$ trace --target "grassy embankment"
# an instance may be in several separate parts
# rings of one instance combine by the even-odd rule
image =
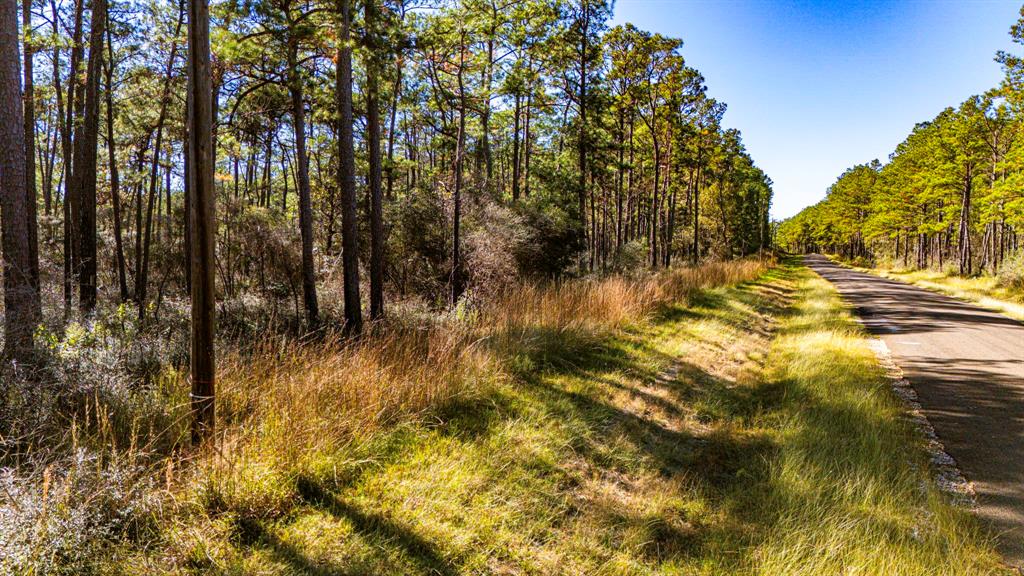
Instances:
[[[878,267],[873,269],[857,268],[859,270],[876,274],[888,278],[917,285],[923,288],[948,295],[1006,315],[1017,320],[1024,321],[1024,292],[1001,285],[999,278],[991,275],[984,275],[965,278],[953,273],[931,270],[916,270],[888,267]]]
[[[1000,574],[999,562],[966,513],[949,505],[928,480],[926,460],[863,336],[829,285],[792,262],[766,272],[759,264],[725,264],[646,281],[611,280],[553,290],[521,290],[458,330],[448,327],[352,348],[333,346],[268,350],[254,360],[226,368],[223,393],[227,435],[218,452],[185,466],[164,460],[166,481],[152,535],[125,540],[105,562],[110,570],[139,574],[560,574]]]

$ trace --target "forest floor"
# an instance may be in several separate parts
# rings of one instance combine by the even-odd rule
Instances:
[[[373,433],[366,442],[347,448],[347,457],[328,474],[290,478],[299,499],[280,514],[265,516],[207,506],[162,529],[161,542],[148,550],[124,549],[113,568],[124,573],[281,574],[887,574],[1001,574],[1006,570],[969,511],[950,503],[931,481],[924,444],[875,358],[869,339],[829,284],[796,262],[786,262],[752,282],[696,292],[689,300],[597,342],[545,351],[484,396],[451,406],[423,421],[412,421]],[[273,494],[273,480],[254,480],[240,491]]]
[[[963,300],[1006,315],[1018,320],[1024,321],[1024,292],[1001,286],[996,276],[986,275],[965,278],[953,273],[931,270],[915,270],[892,267],[865,268],[853,267],[855,270],[872,273],[887,278],[901,281]]]

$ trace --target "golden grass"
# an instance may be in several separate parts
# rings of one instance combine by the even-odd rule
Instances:
[[[814,276],[805,281],[805,293],[792,318],[783,323],[774,343],[766,373],[768,380],[785,387],[786,415],[780,432],[783,449],[771,472],[772,498],[763,505],[775,518],[769,531],[754,553],[754,573],[775,576],[812,576],[820,574],[954,575],[1008,574],[987,537],[967,511],[949,503],[932,482],[919,435],[902,415],[905,408],[891,391],[862,330],[828,282]]]
[[[739,261],[634,278],[591,279],[547,286],[516,286],[479,308],[431,319],[398,317],[356,341],[332,339],[309,343],[262,344],[249,354],[228,354],[221,367],[221,437],[216,449],[199,455],[190,465],[168,457],[160,480],[166,491],[158,536],[147,546],[128,541],[107,561],[108,572],[136,574],[663,574],[809,576],[821,574],[1002,574],[998,559],[967,513],[948,504],[932,486],[916,438],[858,329],[831,288],[804,268]]]
[[[737,261],[638,276],[580,280],[543,286],[526,284],[510,288],[478,308],[427,321],[401,319],[374,327],[359,341],[332,339],[315,343],[264,344],[248,355],[230,355],[222,365],[220,404],[222,427],[220,445],[178,482],[177,500],[185,517],[203,511],[184,525],[205,535],[171,530],[169,538],[183,540],[171,547],[198,559],[208,555],[244,570],[261,571],[280,561],[258,555],[237,557],[235,547],[218,548],[251,525],[268,526],[296,510],[319,530],[340,527],[325,517],[308,518],[306,486],[347,485],[369,468],[384,466],[391,441],[403,444],[403,425],[416,440],[399,451],[412,462],[363,489],[368,497],[385,502],[398,497],[390,513],[402,525],[423,522],[428,540],[449,541],[456,547],[473,546],[463,538],[487,537],[484,545],[513,564],[532,565],[542,572],[559,571],[560,562],[596,569],[594,554],[605,554],[602,532],[622,514],[636,525],[621,532],[631,549],[648,550],[651,533],[666,541],[655,546],[676,546],[666,534],[690,530],[684,521],[661,518],[678,514],[679,497],[660,493],[680,485],[647,470],[635,485],[642,493],[624,494],[618,467],[632,467],[625,436],[600,449],[610,469],[603,471],[583,461],[569,463],[569,476],[580,476],[582,496],[595,502],[570,537],[576,542],[567,549],[533,549],[528,533],[558,520],[554,513],[535,509],[542,494],[557,495],[561,489],[521,468],[521,459],[560,469],[564,444],[579,442],[580,424],[560,423],[544,415],[553,405],[500,425],[493,441],[460,443],[456,430],[487,425],[487,405],[520,389],[555,362],[573,373],[627,329],[649,329],[655,316],[668,309],[681,310],[704,290],[751,280],[767,272],[771,262]],[[720,319],[693,323],[715,342],[688,350],[691,359],[714,354],[716,371],[735,363],[732,345],[748,337]],[[583,372],[571,378],[570,394],[599,399]],[[493,495],[477,494],[497,468],[511,476]],[[483,533],[475,536],[435,523],[437,517],[461,517],[460,523]],[[377,556],[359,547],[363,538],[351,535],[345,554]],[[320,548],[306,533],[291,533],[307,550]],[[661,396],[667,405],[676,400],[654,385],[644,393]],[[607,400],[630,404],[630,394],[622,391]],[[446,431],[436,438],[429,431],[435,418]],[[388,571],[389,562],[375,559],[373,571]],[[723,312],[732,316],[751,312],[745,305]],[[497,510],[513,505],[512,516],[502,520]],[[610,564],[636,562],[624,552]],[[651,413],[636,405],[636,418],[649,419]],[[523,534],[505,522],[534,527]],[[440,461],[420,470],[420,458]],[[458,413],[473,414],[461,423]],[[266,544],[266,534],[255,537]]]
[[[316,453],[322,450],[334,450],[354,435],[371,433],[380,426],[404,415],[417,415],[430,408],[487,388],[500,373],[496,358],[475,339],[470,331],[458,326],[443,327],[425,327],[421,330],[374,334],[359,342],[348,342],[334,337],[314,344],[288,343],[278,346],[263,344],[252,354],[230,356],[221,368],[220,416],[229,436],[238,432],[259,443],[260,450],[280,455],[289,463],[296,463],[304,452]]]
[[[628,323],[644,322],[658,307],[683,302],[695,291],[707,288],[728,285],[756,278],[767,269],[766,263],[755,259],[726,262],[714,262],[694,268],[684,268],[633,278],[618,276],[548,285],[526,284],[510,288],[484,307],[481,323],[496,328],[498,333],[529,327],[546,327],[557,331],[578,330],[609,330],[619,328]]]
[[[878,268],[869,271],[885,277],[913,284],[960,299],[977,304],[982,307],[1002,313],[1018,320],[1024,320],[1024,293],[1001,285],[998,278],[994,276],[961,277],[955,274],[928,270],[913,270]]]
[[[804,269],[769,273],[770,279],[744,287],[695,292],[691,286],[749,279],[760,267],[744,265],[739,270],[677,276],[667,287],[650,278],[612,279],[559,286],[511,290],[496,303],[439,330],[455,340],[440,349],[429,379],[439,387],[413,404],[395,407],[390,417],[378,417],[381,394],[349,397],[335,409],[365,415],[362,431],[340,426],[319,457],[289,457],[307,464],[275,461],[271,454],[297,435],[301,444],[327,432],[306,430],[319,408],[295,418],[295,426],[254,432],[252,448],[236,455],[233,469],[205,470],[207,513],[188,521],[201,535],[173,532],[175,550],[186,550],[200,568],[217,573],[340,573],[737,574],[755,576],[1003,574],[1005,570],[968,513],[949,504],[932,486],[916,432],[907,425],[861,330],[844,309],[833,288]],[[283,367],[266,382],[297,372],[298,397],[290,392],[248,419],[279,422],[277,402],[317,404],[305,392],[305,380],[352,386],[399,362],[404,354],[381,349],[412,350],[414,357],[440,335],[427,331],[414,347],[377,334],[352,347],[323,344],[287,354],[315,358]],[[551,346],[568,346],[571,364],[515,373],[516,359]],[[475,404],[412,424],[394,439],[384,420],[428,414],[461,395]],[[336,444],[368,430],[369,443],[338,450]],[[391,374],[415,383],[416,363]],[[334,355],[321,377],[315,362]],[[312,497],[301,488],[303,480],[317,486]],[[491,389],[466,388],[467,377]],[[688,305],[663,307],[677,298],[688,298]]]
[[[585,346],[631,324],[643,323],[664,306],[682,302],[698,290],[754,279],[770,266],[766,261],[746,260],[714,263],[627,278],[616,276],[543,285],[526,283],[509,288],[476,309],[428,319],[401,317],[371,327],[358,341],[333,336],[314,343],[267,341],[248,351],[225,353],[219,367],[218,415],[220,428],[217,446],[188,471],[181,487],[199,484],[204,505],[220,508],[250,510],[257,516],[273,516],[285,512],[294,499],[294,479],[304,474],[320,474],[325,461],[351,444],[371,441],[378,430],[406,421],[414,421],[448,405],[471,402],[492,392],[516,373],[544,363],[549,355],[564,359],[567,350]]]
[[[373,328],[358,342],[332,337],[317,343],[267,342],[246,353],[227,354],[220,366],[219,416],[223,426],[222,443],[233,450],[254,441],[261,453],[275,454],[288,464],[298,464],[304,455],[335,449],[357,434],[365,434],[403,417],[415,417],[432,408],[485,393],[509,375],[509,363],[552,344],[551,339],[584,341],[645,320],[662,306],[682,302],[697,290],[753,279],[767,270],[767,264],[753,259],[709,264],[628,278],[618,276],[545,285],[524,283],[509,289],[462,319],[450,318],[432,322],[382,324]]]

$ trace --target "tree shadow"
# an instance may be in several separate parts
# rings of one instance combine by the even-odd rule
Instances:
[[[381,514],[362,510],[341,498],[321,482],[309,477],[299,477],[297,486],[300,497],[307,503],[338,518],[348,521],[355,531],[367,537],[380,540],[403,551],[414,564],[425,573],[446,576],[458,574],[450,561],[444,557],[437,545],[407,527],[401,525]]]
[[[234,536],[240,545],[248,547],[259,547],[265,549],[278,561],[288,565],[294,570],[302,574],[312,576],[341,576],[354,573],[336,563],[321,559],[313,559],[298,547],[283,540],[264,526],[263,521],[243,516],[235,519]]]
[[[707,368],[660,351],[652,340],[658,330],[686,321],[713,318],[741,330],[753,330],[766,341],[772,329],[766,318],[783,316],[793,290],[765,282],[751,282],[724,290],[697,291],[686,304],[666,307],[653,317],[654,329],[636,329],[625,338],[537,327],[528,328],[522,369],[514,370],[516,393],[498,389],[480,398],[452,402],[432,412],[427,424],[430,433],[456,437],[462,442],[480,442],[536,407],[548,418],[577,428],[561,457],[553,460],[527,452],[508,455],[533,474],[559,476],[559,491],[571,491],[580,477],[569,469],[581,461],[596,474],[628,476],[633,463],[623,461],[617,442],[628,444],[644,468],[663,478],[693,486],[710,499],[719,502],[729,519],[706,527],[690,523],[683,512],[666,512],[640,518],[617,505],[568,499],[557,523],[572,521],[580,506],[594,507],[616,527],[641,522],[649,537],[638,552],[651,563],[705,554],[705,541],[744,541],[752,536],[734,527],[756,521],[759,513],[756,499],[768,482],[779,448],[770,434],[754,431],[735,433],[733,426],[740,425],[792,398],[782,384],[744,385],[709,372]],[[366,510],[340,495],[371,470],[371,466],[332,482],[307,475],[296,479],[300,501],[350,524],[359,535],[403,556],[421,573],[446,575],[461,573],[459,560],[445,555],[445,543],[435,541],[381,513]],[[297,572],[315,575],[357,573],[355,567],[321,563],[266,530],[257,520],[239,523],[240,540],[247,546],[262,546]],[[709,418],[710,432],[699,432],[682,424],[695,403],[702,400],[719,407]],[[661,422],[635,407],[618,405],[613,395],[627,393],[641,406],[655,407],[669,417],[670,422]],[[500,487],[505,469],[498,465],[487,482]],[[663,377],[668,366],[675,367],[670,378]],[[744,307],[759,316],[752,319]],[[397,453],[385,461],[403,458]]]

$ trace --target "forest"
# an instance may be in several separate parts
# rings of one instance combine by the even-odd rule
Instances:
[[[825,199],[778,225],[777,243],[795,251],[840,254],[846,259],[869,263],[879,259],[904,268],[951,270],[961,276],[999,274],[1017,288],[1024,287],[1024,262],[1020,255],[1020,231],[1024,225],[1024,196],[1021,185],[1024,166],[1024,134],[1021,114],[1024,106],[1024,61],[1013,53],[999,52],[996,57],[1006,75],[1001,85],[940,112],[934,119],[919,123],[883,164],[876,160],[847,169],[831,186]],[[1011,30],[1011,39],[1018,44],[1024,43],[1024,27],[1019,22]]]
[[[367,449],[467,406],[478,412],[505,382],[571,357],[590,344],[699,290],[744,281],[763,271],[771,241],[772,182],[747,153],[739,132],[722,124],[727,105],[711,97],[702,74],[685,61],[683,41],[612,22],[613,3],[607,0],[339,0],[331,2],[280,0],[3,0],[0,4],[0,190],[4,272],[4,359],[0,389],[0,572],[22,574],[161,573],[256,570],[213,551],[221,522],[231,517],[231,545],[274,542],[260,523],[285,517]]]
[[[771,219],[775,185],[753,154],[758,117],[744,116],[751,152],[733,123],[754,93],[757,114],[774,115],[758,75],[741,74],[749,92],[729,91],[732,117],[697,67],[700,42],[679,39],[715,22],[684,18],[684,3],[650,3],[690,28],[638,26],[641,5],[602,0],[0,0],[0,232],[3,261],[3,326],[0,372],[0,574],[32,576],[549,575],[1011,575],[1024,563],[1022,463],[1020,325],[1004,316],[869,274],[881,262],[956,270],[958,282],[1024,270],[1017,243],[1024,212],[1019,182],[1024,169],[1024,60],[1003,52],[1004,83],[918,126],[890,158],[847,170],[822,202],[781,223]],[[738,48],[710,61],[725,69],[750,56]],[[731,4],[712,4],[708,18],[730,18]],[[810,2],[831,27],[850,24]],[[1024,10],[1010,37],[1024,45]],[[893,330],[874,333],[866,309]],[[891,335],[914,332],[913,351]],[[746,17],[777,6],[745,4]]]
[[[744,256],[767,247],[771,183],[746,154],[738,131],[721,126],[725,105],[708,96],[703,78],[681,56],[682,42],[624,25],[609,29],[611,3],[471,2],[438,6],[409,3],[321,6],[310,3],[217,2],[209,12],[208,113],[199,109],[191,68],[193,30],[186,3],[24,3],[7,27],[21,43],[6,47],[10,105],[21,100],[23,113],[12,109],[4,142],[15,170],[4,194],[24,188],[25,198],[6,205],[5,222],[28,224],[5,233],[9,257],[5,350],[27,367],[33,363],[35,326],[59,340],[71,324],[90,329],[113,311],[132,317],[139,330],[181,338],[169,325],[188,300],[204,299],[207,348],[213,347],[212,315],[220,315],[222,337],[243,340],[267,330],[298,335],[322,330],[360,333],[364,318],[383,319],[387,302],[418,302],[435,312],[473,304],[512,282],[671,266],[674,259],[688,262]],[[200,127],[211,132],[210,150],[190,138]],[[323,290],[340,286],[340,298]],[[189,124],[202,112],[204,125]]]
[[[23,132],[26,200],[10,204],[8,220],[28,224],[5,235],[18,259],[8,292],[26,295],[10,303],[6,348],[21,355],[34,321],[57,333],[123,306],[143,329],[159,326],[191,290],[190,258],[206,249],[216,254],[196,273],[209,274],[225,333],[231,333],[231,311],[254,305],[279,329],[298,334],[327,327],[360,332],[364,306],[371,321],[384,317],[386,302],[418,301],[434,311],[458,307],[520,279],[553,279],[742,256],[767,247],[771,183],[746,154],[738,131],[721,126],[725,105],[708,96],[703,78],[681,55],[682,42],[625,25],[609,28],[610,2],[464,2],[437,6],[407,2],[335,7],[308,3],[218,2],[209,13],[210,164],[207,175],[191,168],[191,57],[187,3],[25,3],[6,29],[22,41],[5,49],[10,101],[23,100],[23,115],[12,109],[5,144],[14,164]],[[344,296],[335,302],[322,292],[337,276]],[[193,197],[214,215],[193,222]]]

